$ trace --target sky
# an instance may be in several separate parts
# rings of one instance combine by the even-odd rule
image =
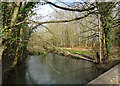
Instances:
[[[57,1],[68,2],[80,2],[82,0],[48,0],[53,2]]]
[[[34,11],[38,14],[47,15],[52,12],[53,12],[53,9],[49,6],[51,5],[46,4],[48,5],[44,5],[39,7],[41,9]]]
[[[31,18],[32,18],[32,20],[34,20],[34,21],[43,22],[43,21],[49,21],[50,20],[49,15],[51,15],[54,12],[56,11],[54,9],[57,9],[58,10],[59,8],[56,8],[54,7],[52,8],[51,5],[48,4],[47,5],[39,5],[37,8],[34,9],[34,12],[37,13],[37,16],[32,16]],[[58,4],[56,3],[56,0],[48,0],[60,6],[63,6],[63,4]],[[64,0],[65,2],[68,2],[69,1],[69,2],[73,2],[73,0]],[[42,19],[39,18],[39,16],[47,16],[47,17],[42,17]],[[74,0],[74,1],[78,1],[78,0]],[[53,9],[53,8],[55,8]],[[60,1],[60,0],[59,0]],[[48,16],[47,15],[48,15]],[[38,18],[37,18],[38,17]]]
[[[39,6],[38,10],[37,9],[35,11],[38,15],[43,15],[43,16],[46,16],[56,11],[54,9],[59,9],[54,7],[53,6],[51,7],[51,5],[47,4],[47,5]],[[63,4],[61,4],[60,3],[58,4],[56,3],[56,1],[62,1],[62,2],[78,2],[82,0],[48,0],[60,6],[62,5],[63,6]],[[53,7],[53,8],[52,7]],[[53,9],[54,8],[54,9]]]

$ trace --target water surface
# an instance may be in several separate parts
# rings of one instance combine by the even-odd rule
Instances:
[[[78,60],[68,57],[58,55],[50,53],[48,55],[44,56],[45,55],[37,56],[38,55],[33,56],[29,56],[26,60],[25,64],[18,68],[14,74],[11,76],[13,77],[10,82],[12,83],[19,84],[87,84],[87,83],[95,78],[100,75],[100,74],[99,70],[98,72],[94,64],[90,62],[83,60]]]

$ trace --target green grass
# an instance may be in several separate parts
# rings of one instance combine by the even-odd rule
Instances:
[[[87,55],[94,55],[94,53],[90,51],[81,51],[75,50],[63,49],[64,50],[69,52],[72,53],[82,54]]]

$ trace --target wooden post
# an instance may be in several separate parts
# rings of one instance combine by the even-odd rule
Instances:
[[[99,28],[98,26],[99,38],[99,52],[100,56],[99,54],[100,58],[99,56],[100,64],[102,60],[101,51],[101,36],[100,31],[101,33],[100,29],[101,27],[100,20],[100,14],[98,14],[98,22]]]

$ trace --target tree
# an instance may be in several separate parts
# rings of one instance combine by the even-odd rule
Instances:
[[[99,9],[98,9],[100,13],[101,17],[100,19],[101,19],[103,30],[105,32],[103,32],[105,35],[105,44],[104,43],[103,41],[103,47],[105,45],[106,48],[107,56],[108,58],[110,56],[111,44],[111,29],[113,22],[112,11],[116,4],[117,3],[111,2],[103,2],[98,4],[99,5]]]
[[[3,23],[3,32],[4,34],[3,41],[2,41],[4,46],[3,57],[8,57],[12,55],[14,57],[18,58],[20,54],[19,54],[23,48],[24,49],[26,50],[26,46],[28,42],[29,36],[25,35],[26,33],[30,35],[30,34],[33,29],[29,28],[27,24],[34,23],[37,25],[35,26],[39,26],[43,24],[56,23],[62,23],[75,21],[80,20],[89,16],[92,14],[93,15],[97,14],[99,9],[99,11],[101,15],[102,26],[104,30],[105,36],[105,43],[107,54],[108,57],[110,54],[110,47],[111,45],[110,36],[112,24],[113,19],[111,13],[112,15],[112,10],[116,4],[117,3],[104,3],[106,2],[95,4],[94,2],[92,3],[85,3],[87,2],[80,3],[80,5],[76,7],[72,8],[74,6],[72,5],[69,7],[60,6],[53,3],[47,0],[43,0],[46,1],[44,2],[51,5],[57,8],[59,8],[63,10],[74,12],[78,12],[83,13],[82,16],[76,17],[75,18],[55,21],[49,21],[41,22],[31,21],[27,19],[31,13],[32,15],[33,13],[32,8],[34,8],[36,3],[26,3],[20,2],[12,3],[1,3],[3,4],[2,7],[3,8],[2,11],[3,17],[2,15]],[[94,9],[97,7],[98,4],[99,8],[98,10]],[[107,8],[107,9],[104,8],[108,7]],[[119,23],[119,21],[116,22]],[[88,38],[87,36],[86,40]],[[27,29],[28,28],[30,29]],[[22,36],[24,37],[21,37]],[[21,48],[22,46],[22,49]],[[13,54],[14,53],[16,54]]]
[[[102,60],[101,49],[101,27],[100,18],[100,14],[98,14],[98,20],[99,28],[98,26],[99,36],[99,48],[100,46],[99,50],[100,58],[99,56],[100,60],[100,64]]]
[[[29,15],[28,13],[31,12],[31,14],[33,13],[31,9],[35,6],[36,3],[32,2],[34,3],[18,2],[3,2],[2,5],[2,25],[3,23],[2,32],[3,36],[2,37],[2,42],[4,50],[3,51],[2,55],[3,65],[3,69],[7,69],[5,71],[9,70],[10,69],[15,66],[18,62],[22,61],[26,56],[27,58],[26,50],[27,52],[26,46],[28,42],[28,40],[27,42],[29,35],[28,37],[29,31],[31,29],[26,29],[29,28],[27,24],[21,23],[23,24],[19,24],[16,26],[14,25],[26,19]],[[5,59],[11,59],[12,61],[9,66],[10,67],[4,66],[7,62],[6,62],[7,60]]]

